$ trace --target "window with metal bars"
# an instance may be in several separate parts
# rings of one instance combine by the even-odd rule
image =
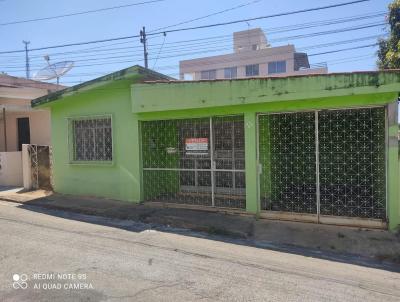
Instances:
[[[70,136],[72,141],[71,158],[70,156],[72,162],[111,162],[113,158],[112,155],[112,127],[111,116],[98,116],[94,117],[73,118],[69,120],[70,126]]]

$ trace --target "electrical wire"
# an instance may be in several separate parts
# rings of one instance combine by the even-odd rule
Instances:
[[[204,19],[221,14],[231,11],[248,6],[259,2],[263,0],[255,0],[250,2],[245,3],[226,9],[219,11],[203,16],[191,19],[177,23],[170,25],[154,29],[155,30],[150,30],[149,33],[157,31],[164,30],[169,28],[174,27],[185,24]]]
[[[158,35],[166,33],[178,32],[192,30],[209,28],[235,24],[240,23],[251,21],[271,18],[309,12],[341,7],[371,1],[369,0],[358,0],[354,1],[346,2],[336,4],[305,9],[291,11],[285,12],[264,16],[257,17],[224,22],[193,27],[182,28],[167,30],[167,31],[148,33],[148,36],[154,35]],[[140,37],[140,35],[130,35],[132,36],[118,37],[98,40],[79,42],[62,44],[30,49],[29,51],[35,51],[49,49],[69,47],[73,46],[93,44],[120,40],[136,38]],[[24,50],[13,50],[9,51],[1,51],[0,54],[18,53],[26,51]]]
[[[166,39],[166,35],[164,35],[163,43],[162,44],[160,48],[154,63],[152,69],[154,69],[156,65],[159,58],[160,54],[162,50]]]
[[[323,21],[295,24],[290,25],[281,27],[267,28],[262,29],[268,33],[268,35],[272,35],[278,33],[293,31],[307,28],[325,26],[342,23],[348,22],[352,22],[365,19],[370,19],[376,17],[380,17],[385,15],[385,13],[378,13],[376,14],[357,15],[355,16],[342,18],[330,19]],[[45,55],[49,55],[54,56],[66,54],[82,53],[102,51],[120,50],[123,49],[135,49],[139,48],[142,49],[141,45],[136,46],[120,47],[105,49],[103,47],[108,47],[114,45],[119,45],[123,44],[132,43],[131,41],[127,41],[123,42],[119,42],[106,45],[97,46],[89,48],[82,49],[74,51],[52,53],[50,54],[46,53],[30,56],[31,59],[39,57],[41,58]],[[227,35],[213,36],[200,39],[185,40],[181,41],[171,42],[167,42],[163,48],[164,49],[175,47],[180,47],[176,44],[188,44],[189,42],[198,41],[189,45],[206,44],[208,44],[207,40],[213,40],[212,44],[213,43],[221,41],[231,41],[231,34]],[[155,44],[148,44],[149,49],[154,46],[158,48],[161,44],[160,42]],[[147,39],[154,38],[159,38],[157,37],[150,37]],[[221,38],[226,38],[228,39],[218,39]],[[172,45],[174,46],[167,46]]]
[[[286,42],[291,40],[300,39],[324,35],[333,34],[344,32],[359,30],[383,25],[380,23],[377,24],[368,24],[359,26],[355,26],[342,28],[338,28],[333,30],[308,33],[307,34],[290,36],[282,37],[269,40],[272,42]],[[204,50],[204,48],[198,48],[192,46],[194,45],[207,45],[218,44],[220,47],[216,50],[226,50],[232,44],[221,44],[219,39],[214,41],[210,41],[197,43],[193,43],[184,46],[189,46],[189,50],[196,49]],[[72,56],[62,58],[65,60],[69,60],[77,58],[90,58],[87,60],[93,60],[89,57],[98,57],[98,54],[84,54],[86,55]],[[165,53],[170,53],[176,51],[181,51],[186,49],[181,46],[177,46],[171,47],[166,46],[162,49],[166,49]],[[142,52],[138,50],[137,52],[132,51],[114,52],[110,52],[105,55],[115,54],[120,53],[128,53],[130,54],[124,57],[133,57],[136,55],[140,55]],[[334,45],[337,43],[350,43],[361,39],[353,39],[344,41],[331,43],[328,45]],[[36,62],[33,58],[30,62]],[[129,49],[135,46],[129,46],[128,49]],[[372,37],[363,37],[362,39],[368,38]],[[10,64],[10,59],[6,61]],[[9,67],[3,66],[4,69]],[[141,47],[134,47],[138,49]],[[225,48],[221,48],[222,45]],[[81,59],[76,61],[82,61]]]
[[[129,60],[107,61],[108,62],[103,61],[99,63],[94,62],[89,64],[84,64],[73,66],[76,68],[88,67],[99,66],[114,64],[132,63],[143,62],[143,59],[138,59],[136,60]],[[309,54],[308,53],[308,57],[310,57],[340,52],[365,48],[373,47],[379,45],[376,43],[372,44],[364,45],[352,47],[317,53]],[[172,58],[186,56],[192,56],[198,54],[208,53],[211,51],[200,51],[198,52],[194,52],[174,55],[168,56],[162,56],[158,59]],[[217,61],[211,61],[207,65],[212,65],[220,63],[229,63],[237,60],[232,58],[230,59],[221,59]],[[244,60],[254,58],[254,54],[250,53],[248,54],[250,55],[240,58]],[[275,53],[270,55],[265,55],[264,58],[271,56],[275,56]],[[19,70],[14,70],[14,72],[20,71],[24,71],[24,68]],[[285,53],[292,53],[292,50]],[[108,59],[117,59],[118,57],[113,58]],[[203,67],[205,67],[207,64],[204,64]],[[290,60],[289,58],[285,60]],[[284,54],[285,52],[280,53]],[[293,60],[295,59],[290,59]]]
[[[94,61],[111,59],[124,58],[138,58],[142,56],[142,51],[133,52],[135,51],[126,51],[122,52],[118,52],[108,53],[104,55],[110,55],[122,53],[128,53],[127,55],[113,56],[102,57],[97,54],[68,57],[62,58],[65,60],[69,60],[73,59],[77,62],[86,61]],[[181,54],[182,51],[192,50],[196,50],[196,53],[191,52],[190,54],[198,54],[198,51],[205,53],[228,50],[231,48],[231,44],[221,44],[216,41],[217,47],[211,48],[209,45],[213,43],[207,42],[208,46],[204,47],[195,47],[171,49],[163,52],[166,54],[170,53],[175,54],[173,53]],[[334,46],[368,40],[369,39],[376,39],[383,36],[381,35],[372,35],[374,36],[361,37],[357,39],[353,39],[322,44],[318,44],[306,47],[299,48],[298,50],[304,51],[305,50],[324,47]],[[298,35],[275,39],[281,41],[288,41],[294,39],[318,36],[323,35],[337,33],[344,31],[348,31],[350,29],[348,28],[338,29],[331,31],[314,32],[304,35]],[[22,64],[18,66],[14,65],[2,66],[4,68],[22,68]],[[353,30],[364,29],[365,25],[360,27],[354,27]],[[31,64],[32,67],[40,67],[39,65],[35,65]],[[76,59],[77,58],[83,58],[81,59]]]
[[[194,30],[207,28],[223,26],[235,24],[270,18],[285,16],[314,11],[322,10],[346,6],[360,3],[369,1],[371,0],[357,0],[355,1],[347,2],[330,5],[311,8],[286,12],[251,18],[235,20],[234,21],[222,22],[213,24],[203,25],[192,27],[174,29],[161,32],[156,32],[146,34],[148,35],[155,35],[163,33],[181,32],[182,31]]]
[[[64,18],[74,16],[95,13],[118,9],[142,5],[166,1],[164,0],[148,0],[150,1],[139,2],[128,4],[110,7],[98,9],[84,11],[66,14],[54,16],[38,18],[23,20],[12,21],[1,23],[0,22],[0,26],[5,26],[18,24],[35,22],[49,20]]]

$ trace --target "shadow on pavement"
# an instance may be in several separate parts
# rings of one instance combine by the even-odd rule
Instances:
[[[293,254],[380,269],[395,272],[400,272],[400,258],[395,260],[397,254],[388,256],[377,252],[373,256],[356,253],[357,249],[348,250],[347,245],[358,245],[353,236],[359,232],[360,240],[367,241],[366,247],[361,245],[359,249],[364,249],[375,245],[381,249],[386,250],[381,245],[386,240],[387,247],[393,245],[395,250],[400,244],[400,238],[388,232],[382,231],[377,232],[369,230],[364,231],[353,228],[317,225],[307,223],[258,220],[251,216],[246,216],[200,210],[164,207],[159,205],[137,204],[105,199],[84,197],[75,197],[55,194],[55,195],[34,199],[19,205],[19,208],[57,217],[116,228],[136,232],[142,232],[148,230],[153,230],[247,246]],[[397,242],[390,243],[393,237],[397,238]],[[349,241],[341,247],[338,243]],[[338,248],[332,249],[333,244],[337,244]],[[316,245],[319,239],[321,246]],[[388,261],[389,260],[399,261],[399,263]],[[297,240],[302,240],[300,245]]]

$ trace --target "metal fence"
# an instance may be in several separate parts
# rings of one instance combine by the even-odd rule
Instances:
[[[316,179],[315,130],[315,116],[314,112],[306,112],[304,113],[290,113],[266,115],[260,116],[259,124],[260,132],[260,142],[259,146],[260,162],[263,167],[263,171],[260,182],[261,188],[261,209],[265,210],[315,214],[317,213]]]
[[[147,121],[141,123],[144,191],[145,200],[152,201],[208,206],[239,208],[245,208],[245,173],[244,144],[244,125],[242,116],[220,117],[173,120]]]
[[[364,109],[327,111],[319,113],[319,129],[320,211],[323,215],[386,219],[386,197],[385,140],[385,108],[366,108]]]
[[[362,109],[330,110],[312,112],[290,113],[263,115],[259,115],[259,156],[263,171],[260,177],[261,209],[269,211],[275,211],[332,216],[367,218],[386,220],[386,195],[385,138],[386,134],[385,125],[385,108],[360,108]]]
[[[53,190],[52,178],[51,169],[52,171],[51,158],[51,150],[50,146],[30,144],[27,149],[29,155],[32,186],[35,189]]]

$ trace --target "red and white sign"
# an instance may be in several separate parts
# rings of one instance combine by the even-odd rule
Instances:
[[[208,138],[186,138],[185,141],[185,150],[188,151],[208,151]]]

